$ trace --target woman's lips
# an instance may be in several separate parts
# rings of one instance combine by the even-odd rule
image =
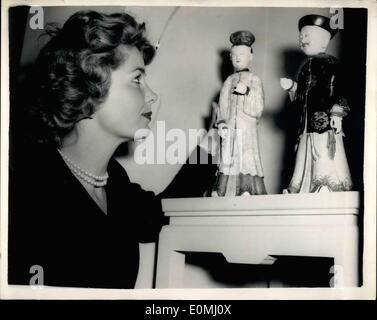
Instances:
[[[149,120],[151,120],[152,116],[152,112],[145,112],[147,113],[142,113],[142,116],[148,119]]]

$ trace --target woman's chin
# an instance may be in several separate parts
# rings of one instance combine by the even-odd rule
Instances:
[[[134,141],[138,141],[143,140],[147,138],[151,132],[151,129],[149,127],[145,127],[137,130],[134,135]]]

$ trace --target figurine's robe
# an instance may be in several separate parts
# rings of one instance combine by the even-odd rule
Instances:
[[[330,125],[331,115],[336,114],[341,117],[346,116],[349,109],[341,91],[338,62],[334,57],[324,54],[320,54],[309,58],[300,70],[297,83],[297,89],[291,97],[299,109],[301,114],[298,145],[294,172],[288,190],[295,193],[318,192],[322,187],[326,187],[331,191],[347,191],[352,189],[352,183],[343,143],[343,133],[336,134]]]
[[[261,117],[264,106],[264,98],[262,84],[260,79],[249,71],[246,70],[237,72],[229,76],[224,83],[220,93],[218,123],[225,123],[229,129],[227,137],[222,139],[221,152],[221,160],[219,166],[219,172],[227,175],[248,174],[255,176],[263,177],[263,171],[261,161],[257,127],[259,118]],[[247,93],[242,95],[233,92],[239,82],[242,82],[247,88]]]

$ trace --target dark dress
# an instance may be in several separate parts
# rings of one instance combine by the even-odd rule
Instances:
[[[184,165],[165,191],[156,196],[153,192],[144,191],[138,184],[131,183],[125,170],[115,159],[111,159],[108,169],[109,177],[106,188],[107,198],[107,215],[105,215],[67,166],[55,148],[50,146],[17,147],[17,157],[11,155],[10,163],[9,206],[8,275],[8,284],[29,285],[34,273],[29,272],[32,266],[42,266],[44,275],[43,285],[59,286],[107,288],[134,288],[139,266],[139,243],[154,242],[158,240],[158,236],[162,225],[168,223],[168,219],[163,217],[161,206],[161,198],[192,197],[201,197],[213,182],[217,166],[211,163],[207,165]],[[192,152],[211,158],[199,147]]]
[[[82,287],[115,288],[134,288],[139,265],[139,242],[152,242],[157,240],[161,226],[164,222],[159,198],[152,192],[144,191],[139,185],[131,183],[125,170],[116,160],[112,159],[108,166],[109,178],[106,188],[108,211],[107,216],[89,195],[83,186],[66,165],[55,148],[44,147],[17,158],[25,162],[20,165],[14,165],[10,171],[9,224],[9,251],[8,278],[9,284],[17,284],[28,285],[31,277],[30,268],[35,265],[43,267],[44,285]]]

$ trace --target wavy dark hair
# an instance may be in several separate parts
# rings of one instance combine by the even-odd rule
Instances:
[[[61,28],[54,25],[49,25],[45,33],[52,37],[41,51],[35,64],[38,80],[34,81],[36,97],[32,109],[34,117],[37,116],[44,126],[43,134],[39,133],[38,141],[51,142],[58,146],[61,145],[62,140],[74,127],[77,122],[91,116],[95,111],[96,106],[106,98],[111,83],[111,71],[115,69],[126,59],[117,47],[124,45],[136,46],[142,54],[145,64],[149,64],[153,58],[155,51],[144,35],[145,25],[137,23],[133,17],[125,13],[104,14],[94,11],[79,11],[70,17]]]

